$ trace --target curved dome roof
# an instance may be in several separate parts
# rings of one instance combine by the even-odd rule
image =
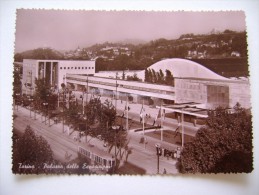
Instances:
[[[153,70],[158,71],[161,69],[165,73],[166,69],[170,70],[173,76],[173,77],[184,78],[197,78],[210,79],[225,80],[229,80],[229,79],[219,75],[200,64],[197,63],[189,60],[177,58],[171,58],[173,59],[168,59],[162,60],[150,66],[148,69],[155,69]]]

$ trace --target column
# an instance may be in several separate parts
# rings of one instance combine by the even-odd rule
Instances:
[[[53,85],[52,81],[53,75],[53,62],[51,62],[50,67],[51,65],[51,69],[50,73],[51,71],[50,80],[50,85],[52,86]]]
[[[43,77],[45,80],[46,74],[46,61],[44,61],[44,68]]]

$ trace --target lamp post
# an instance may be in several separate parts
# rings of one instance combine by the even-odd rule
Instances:
[[[182,133],[182,149],[184,146],[184,112],[183,114],[184,108],[182,108],[181,113],[181,119]]]
[[[34,120],[36,120],[36,113],[35,102],[34,105]]]
[[[126,129],[128,132],[128,114],[129,110],[128,101],[128,95],[127,95],[126,108],[127,111],[126,116]]]
[[[48,103],[46,102],[43,103],[43,104],[46,108],[45,121],[45,126],[46,124],[46,119],[47,121],[46,116],[48,112],[47,107],[48,107]]]
[[[114,128],[116,128],[115,131],[115,167],[117,163],[116,161],[117,161],[116,147],[117,149],[117,136],[118,130],[119,130],[117,126]]]
[[[82,100],[82,107],[83,111],[82,112],[84,116],[84,96],[87,89],[84,87],[83,90],[82,96],[81,94],[80,97]]]
[[[155,144],[157,155],[157,174],[159,174],[159,158],[162,154],[162,150],[160,146],[160,144]]]
[[[118,86],[117,81],[117,77],[118,73],[116,73],[116,88],[115,101],[115,109],[117,113],[117,88]]]
[[[32,105],[31,105],[33,101],[33,99],[31,98],[27,99],[30,101],[30,119],[31,117],[31,113]]]
[[[21,94],[17,93],[15,95],[15,103],[17,106],[17,112],[18,110],[18,100],[17,102],[18,96],[20,99],[20,95]]]
[[[62,129],[63,131],[62,132],[64,133],[64,113],[65,99],[65,91],[63,88],[63,94],[62,107]]]
[[[87,77],[87,85],[86,90],[87,94],[85,95],[87,95],[86,98],[86,104],[88,104],[88,75]]]
[[[29,92],[31,97],[32,96],[32,90],[34,89],[32,88],[32,71],[29,71],[28,74],[30,78],[30,85],[29,85],[29,90],[31,91]],[[29,83],[27,83],[26,88],[27,88]],[[26,92],[26,95],[27,95],[27,92]],[[26,91],[27,91],[27,90]]]
[[[145,137],[145,120],[144,122],[145,118],[144,120],[145,116],[144,103],[144,97],[142,100],[142,109],[143,107],[142,112],[142,123],[143,135],[144,139]]]
[[[162,100],[161,103],[160,107],[161,115],[161,141],[163,141],[163,137],[164,123],[165,115],[164,111],[162,107]]]

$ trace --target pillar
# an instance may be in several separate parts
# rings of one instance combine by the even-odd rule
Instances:
[[[52,81],[53,75],[53,62],[51,62],[50,66],[51,64],[51,72],[50,70],[51,74],[50,77],[50,81],[51,87],[53,85]]]
[[[47,77],[46,76],[46,61],[44,61],[44,67],[43,78]]]

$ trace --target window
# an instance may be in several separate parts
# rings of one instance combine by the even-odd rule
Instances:
[[[84,69],[84,67],[81,68]]]
[[[74,68],[77,69],[77,67]]]
[[[87,67],[84,68],[87,69]]]
[[[80,67],[77,68],[80,69]]]
[[[62,69],[62,67],[59,68]]]
[[[67,68],[70,69],[70,67]]]
[[[94,69],[94,67],[91,68]]]
[[[63,68],[66,69],[66,67]]]
[[[73,69],[73,67],[70,68]]]

